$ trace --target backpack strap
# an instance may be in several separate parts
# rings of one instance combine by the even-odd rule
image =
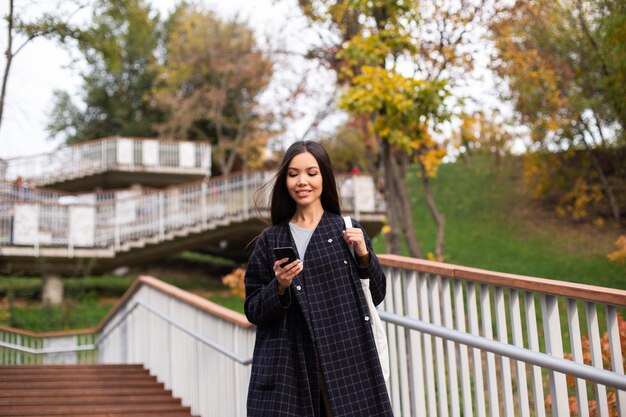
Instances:
[[[345,224],[346,230],[347,228],[351,228],[353,227],[351,219],[349,216],[343,216],[343,219]],[[355,259],[356,259],[355,256],[354,249],[352,245],[348,245],[349,247],[350,252]]]

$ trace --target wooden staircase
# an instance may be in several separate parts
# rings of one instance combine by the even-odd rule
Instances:
[[[182,406],[180,400],[173,397],[171,391],[167,390],[140,365],[25,365],[21,366],[0,366],[0,416],[22,416],[37,417],[60,416],[89,417],[152,417],[156,416],[173,417],[191,417],[190,408]]]

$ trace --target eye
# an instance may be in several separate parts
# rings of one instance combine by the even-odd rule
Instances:
[[[317,171],[311,171],[313,172],[308,172],[308,175],[312,177],[313,177],[319,174],[318,173]]]

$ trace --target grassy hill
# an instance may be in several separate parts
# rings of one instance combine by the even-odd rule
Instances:
[[[446,216],[445,262],[503,272],[584,283],[615,288],[626,289],[626,266],[609,262],[605,256],[615,249],[614,243],[620,233],[614,225],[597,226],[574,224],[568,220],[560,218],[553,212],[541,207],[524,193],[521,177],[521,158],[511,158],[503,160],[497,175],[491,158],[479,154],[468,161],[441,165],[437,178],[432,181],[435,197],[440,209]],[[423,253],[434,252],[435,236],[435,226],[427,210],[420,179],[412,171],[407,179],[414,208],[414,220]],[[384,252],[384,244],[380,236],[375,239],[376,247],[380,253]]]

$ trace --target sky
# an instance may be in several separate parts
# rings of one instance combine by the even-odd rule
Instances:
[[[50,140],[45,128],[52,108],[53,90],[58,89],[67,91],[77,99],[80,95],[81,80],[79,76],[81,67],[80,56],[76,51],[71,52],[52,41],[36,38],[15,56],[11,70],[3,119],[0,129],[0,158],[6,159],[50,152],[61,145],[61,139]],[[269,37],[275,42],[284,42],[287,50],[303,53],[310,42],[314,42],[315,34],[307,26],[306,20],[297,13],[296,0],[198,0],[224,18],[239,17],[255,29],[260,38]],[[299,73],[309,70],[311,85],[315,86],[316,94],[302,98],[299,107],[304,110],[300,118],[288,124],[285,139],[289,141],[300,139],[310,126],[317,109],[325,105],[333,91],[333,75],[316,67],[314,63],[290,56],[291,64],[287,70],[281,69],[275,73],[283,79],[277,82],[263,98],[262,102],[271,106],[278,100],[284,99],[285,91],[279,87],[283,83],[299,79]],[[17,13],[33,18],[45,11],[55,10],[63,2],[59,0],[15,0]],[[178,0],[151,0],[151,6],[163,15],[167,15],[174,7]],[[468,85],[470,95],[479,96],[493,88],[485,80]],[[6,23],[4,18],[0,24],[0,47],[3,53],[7,45]],[[319,129],[329,131],[341,120],[341,115],[333,115]],[[3,17],[8,11],[8,1],[0,1],[0,13]],[[86,10],[82,15],[73,16],[69,22],[75,23],[90,15]],[[4,70],[5,56],[0,54],[0,69]]]
[[[80,61],[76,62],[80,55],[76,52],[70,52],[56,43],[45,39],[35,39],[24,47],[14,58],[11,69],[2,124],[0,128],[0,158],[4,159],[50,152],[61,145],[60,139],[50,140],[45,128],[52,108],[54,89],[66,90],[75,97],[79,97],[81,83],[80,76]],[[203,4],[225,18],[237,17],[249,23],[261,37],[279,37],[286,42],[289,50],[304,52],[306,45],[302,38],[302,33],[306,33],[306,21],[297,14],[294,0],[202,0]],[[15,0],[16,12],[35,17],[45,11],[54,10],[60,4],[58,0]],[[0,27],[0,69],[4,70],[6,60],[4,54],[7,44],[6,22],[3,18]],[[167,15],[175,6],[177,0],[151,0],[151,6],[163,15]],[[289,127],[291,135],[294,139],[305,132],[312,118],[310,114]],[[312,74],[314,84],[320,85],[325,84],[331,89],[331,77],[323,72]],[[8,1],[0,1],[0,15],[5,16],[8,12]],[[323,97],[311,98],[317,103],[325,101]],[[316,107],[312,104],[300,103],[306,108]],[[73,16],[71,21],[76,22],[81,16]],[[311,67],[311,63],[302,62],[298,64]],[[280,96],[280,91],[274,91],[274,95]],[[291,75],[280,73],[284,78]],[[264,97],[269,104],[270,98]],[[20,44],[15,42],[15,48]]]

